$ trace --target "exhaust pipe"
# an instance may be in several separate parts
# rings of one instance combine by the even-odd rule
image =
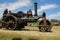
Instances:
[[[35,11],[34,16],[37,16],[37,3],[34,3],[34,13]]]

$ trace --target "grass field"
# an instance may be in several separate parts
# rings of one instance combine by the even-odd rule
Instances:
[[[25,29],[21,30],[6,30],[0,29],[0,40],[12,40],[12,38],[20,38],[24,40],[34,40],[32,39],[41,40],[60,40],[60,26],[55,26],[52,28],[52,32],[39,32],[39,31],[38,27],[27,27],[29,26],[25,27]]]

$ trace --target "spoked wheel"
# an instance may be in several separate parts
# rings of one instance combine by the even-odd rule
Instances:
[[[7,22],[6,28],[10,30],[14,30],[16,27],[16,22],[10,21],[12,22]]]
[[[51,31],[51,27],[52,29],[51,24],[47,19],[46,21],[46,25],[43,24],[43,19],[39,24],[39,31],[43,32],[47,32]]]
[[[16,18],[13,17],[13,16],[9,16],[4,19],[4,24],[6,29],[12,30],[16,29],[17,23]]]

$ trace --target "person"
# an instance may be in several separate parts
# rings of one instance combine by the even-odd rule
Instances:
[[[5,20],[4,19],[8,13],[8,9],[5,9],[3,15],[3,19],[1,20]]]
[[[5,9],[3,15],[4,16],[6,16],[7,12],[8,14],[8,9]]]

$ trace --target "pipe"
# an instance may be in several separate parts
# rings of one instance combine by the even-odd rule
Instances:
[[[34,16],[37,16],[37,3],[34,3],[34,9],[35,13]]]

